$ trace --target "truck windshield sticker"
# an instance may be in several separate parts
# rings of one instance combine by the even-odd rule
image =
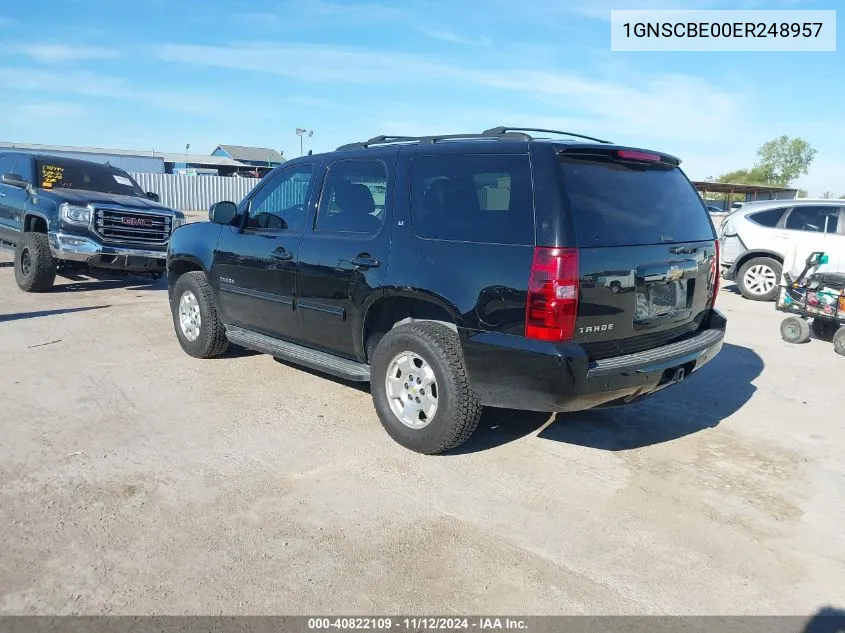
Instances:
[[[42,185],[45,188],[52,188],[54,184],[62,180],[64,173],[63,167],[42,163],[41,167]]]
[[[118,183],[125,186],[132,187],[132,183],[130,179],[126,177],[118,175],[113,175],[114,180]]]

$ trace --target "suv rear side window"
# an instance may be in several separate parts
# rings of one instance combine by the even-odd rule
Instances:
[[[786,209],[784,208],[778,208],[776,209],[771,209],[751,214],[748,217],[749,220],[761,226],[772,228],[776,227],[780,221]]]
[[[415,233],[420,237],[441,240],[507,244],[534,245],[534,217],[531,169],[528,155],[486,154],[415,156],[411,162],[411,213]]]
[[[698,194],[692,185],[678,168],[617,162],[600,159],[562,157],[560,161],[565,197],[568,201],[573,215],[579,245],[583,247],[600,247],[655,244],[694,241],[706,241],[715,239],[712,226]]]
[[[797,206],[792,209],[785,223],[785,228],[787,229],[811,232],[817,232],[836,233],[838,224],[839,212],[838,208],[827,206]]]

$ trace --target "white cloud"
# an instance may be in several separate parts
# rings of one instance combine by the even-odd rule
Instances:
[[[156,52],[165,61],[277,74],[304,82],[385,85],[410,84],[418,87],[429,83],[441,89],[448,84],[509,92],[523,100],[524,110],[520,120],[572,118],[591,121],[596,135],[611,134],[639,138],[698,140],[704,141],[738,131],[737,124],[745,99],[741,93],[729,92],[696,77],[677,74],[629,75],[624,85],[572,72],[539,71],[532,68],[490,69],[457,66],[438,59],[357,48],[302,44],[253,44],[237,46],[163,45]],[[560,116],[550,117],[548,112],[563,112]],[[541,116],[527,116],[533,111]]]
[[[484,36],[477,38],[471,38],[459,35],[452,31],[447,29],[422,29],[423,34],[431,38],[453,43],[471,45],[489,46],[492,42],[490,37]]]
[[[37,121],[47,121],[52,122],[78,119],[85,114],[85,109],[80,104],[65,102],[47,102],[19,103],[11,104],[0,102],[0,114],[3,120],[10,124],[16,124]]]
[[[37,92],[48,92],[123,100],[128,100],[159,109],[197,115],[217,115],[231,110],[226,104],[211,96],[187,91],[183,92],[147,90],[132,84],[121,78],[105,76],[88,72],[76,72],[66,73],[50,71],[0,67],[0,88],[4,91]]]
[[[49,64],[65,63],[84,60],[112,58],[119,55],[118,51],[106,48],[56,44],[23,44],[9,46],[7,50],[16,51],[26,55],[37,62]]]

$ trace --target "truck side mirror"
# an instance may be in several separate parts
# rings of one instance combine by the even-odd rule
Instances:
[[[238,213],[237,205],[233,202],[227,201],[222,201],[213,204],[209,210],[209,220],[214,223],[224,225],[231,225]]]
[[[152,201],[156,202],[160,202],[160,195],[154,192],[146,192],[146,198]]]

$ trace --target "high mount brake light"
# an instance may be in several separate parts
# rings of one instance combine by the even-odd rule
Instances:
[[[577,248],[559,248],[535,247],[528,287],[528,297],[526,311],[526,336],[530,338],[551,341],[563,341],[573,339],[578,308],[579,284],[579,253]]]
[[[631,150],[617,150],[617,155],[623,159],[644,161],[653,162],[661,162],[661,156],[656,154],[646,152]]]

